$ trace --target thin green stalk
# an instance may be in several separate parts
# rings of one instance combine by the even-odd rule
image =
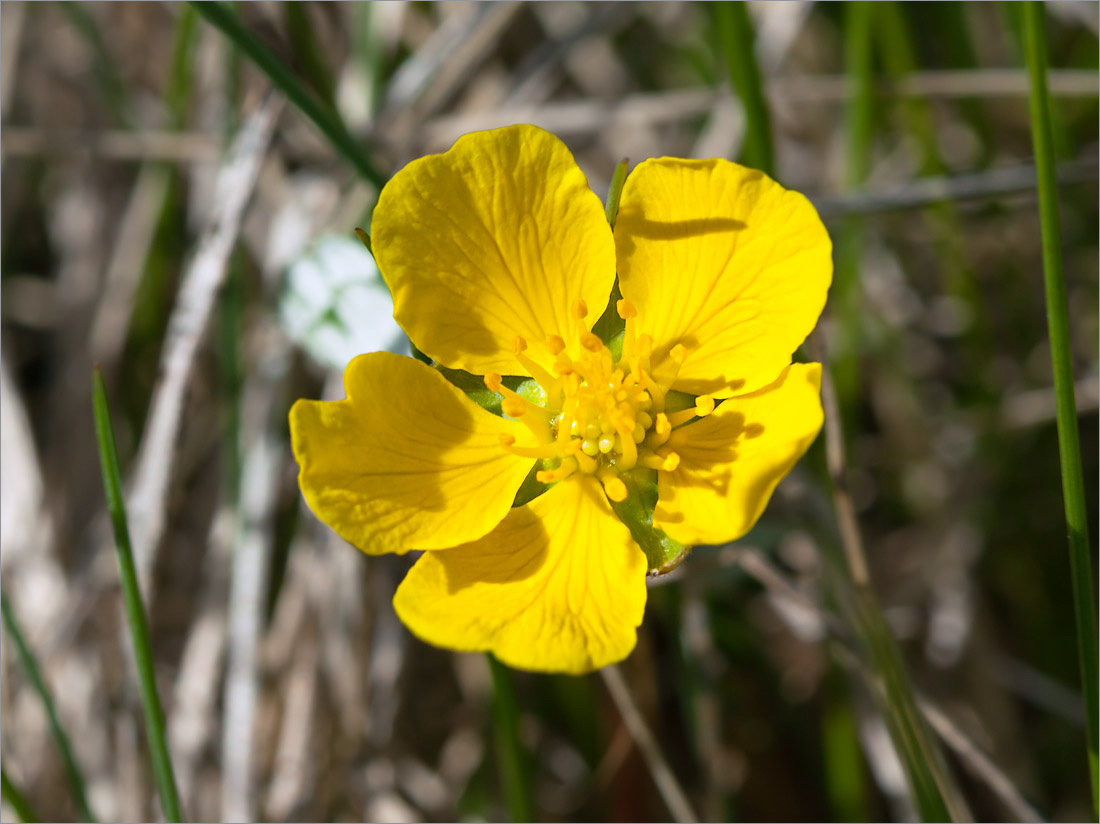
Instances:
[[[15,646],[22,667],[28,680],[42,702],[51,732],[62,756],[65,772],[73,792],[79,813],[84,820],[93,822],[97,820],[91,810],[87,799],[85,779],[74,755],[69,737],[61,723],[52,695],[42,675],[36,658],[30,649],[12,610],[7,592],[0,592],[0,610],[5,631]]]
[[[131,631],[153,769],[165,818],[171,822],[180,822],[182,818],[170,756],[168,751],[164,721],[155,678],[152,649],[131,546],[117,453],[102,376],[98,368],[93,368],[92,395],[95,426],[108,509],[116,541],[122,590],[126,615]]]
[[[13,809],[22,822],[36,822],[40,820],[31,807],[22,792],[18,790],[10,780],[6,772],[0,766],[0,790],[4,799]]]
[[[731,84],[741,99],[746,117],[746,133],[741,158],[746,165],[759,169],[774,177],[774,154],[770,115],[763,89],[755,53],[753,28],[744,1],[717,2],[714,7],[720,39]]]
[[[616,165],[605,202],[605,211],[608,222],[613,230],[620,204],[622,189],[626,179],[629,162],[626,158]]]
[[[369,161],[357,141],[351,135],[335,111],[317,99],[278,57],[244,27],[233,13],[217,0],[196,1],[190,0],[192,7],[217,28],[241,51],[260,68],[286,97],[308,117],[326,137],[335,149],[341,153],[366,180],[380,189],[387,180]]]
[[[1056,400],[1057,424],[1065,515],[1068,537],[1079,656],[1087,714],[1089,768],[1095,810],[1100,786],[1097,733],[1100,722],[1096,609],[1093,591],[1087,516],[1074,390],[1071,347],[1059,225],[1059,215],[1050,110],[1046,75],[1047,65],[1044,10],[1040,2],[1026,2],[1023,9],[1025,54],[1030,81],[1029,101],[1038,185],[1047,316]]]
[[[525,754],[520,740],[518,712],[511,672],[491,654],[487,654],[494,688],[493,708],[497,758],[504,792],[509,811],[509,818],[516,822],[529,822],[533,820],[533,808]]]

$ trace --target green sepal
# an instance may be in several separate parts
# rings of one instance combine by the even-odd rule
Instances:
[[[620,475],[628,490],[627,498],[621,502],[610,502],[615,513],[630,531],[632,536],[646,555],[648,574],[654,576],[666,574],[676,568],[686,558],[692,547],[681,544],[653,525],[653,511],[657,501],[657,471],[639,468]]]

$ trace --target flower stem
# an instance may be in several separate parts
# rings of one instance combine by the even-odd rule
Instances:
[[[36,822],[40,820],[30,806],[24,795],[11,782],[6,772],[0,766],[0,790],[4,799],[13,809],[22,822]]]
[[[1056,415],[1065,515],[1068,538],[1079,657],[1087,715],[1089,769],[1095,812],[1098,798],[1098,755],[1097,728],[1100,723],[1096,610],[1093,592],[1087,517],[1074,391],[1066,292],[1062,258],[1050,107],[1048,95],[1044,8],[1040,2],[1026,2],[1023,7],[1025,56],[1030,80],[1029,102],[1038,184],[1046,306],[1056,401]]]
[[[191,6],[220,31],[242,52],[257,65],[296,107],[311,120],[335,148],[348,160],[364,179],[380,189],[387,180],[367,158],[362,148],[351,135],[335,110],[320,101],[266,45],[253,36],[223,4],[214,0],[192,1]]]
[[[746,137],[741,155],[745,164],[774,177],[774,152],[770,116],[763,90],[755,53],[753,28],[744,2],[730,0],[714,4],[719,35],[732,87],[741,99],[746,117]]]
[[[93,413],[109,514],[115,536],[126,616],[131,632],[154,774],[165,818],[171,822],[180,822],[182,818],[165,732],[164,720],[155,678],[151,643],[131,546],[117,453],[102,376],[98,368],[94,368],[92,386]]]
[[[518,712],[511,672],[491,654],[487,654],[494,690],[493,708],[497,758],[505,797],[509,810],[509,819],[515,822],[529,822],[533,820],[533,809],[530,793],[526,761],[520,738]]]
[[[62,756],[65,772],[74,794],[79,814],[85,820],[91,822],[97,821],[88,804],[84,777],[75,758],[69,737],[62,726],[52,695],[42,675],[35,656],[30,649],[12,610],[7,592],[0,592],[0,610],[5,631],[15,646],[22,667],[28,680],[42,702],[50,729]]]

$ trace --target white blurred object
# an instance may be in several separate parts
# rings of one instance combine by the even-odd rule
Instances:
[[[290,337],[319,364],[327,368],[341,370],[357,355],[381,350],[409,355],[409,347],[403,332],[393,319],[392,301],[371,254],[355,238],[329,235],[320,238],[300,256],[289,264],[279,309],[280,322]]]

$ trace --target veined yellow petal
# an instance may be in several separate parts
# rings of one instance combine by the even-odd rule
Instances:
[[[708,394],[720,398],[747,393],[772,383],[816,323],[823,308],[832,275],[831,242],[813,206],[800,194],[787,190],[762,173],[724,160],[686,160],[662,158],[644,161],[627,177],[615,230],[621,292],[638,309],[637,334],[651,334],[655,364],[676,344],[683,344],[689,353],[672,388],[693,394]]]
[[[658,500],[654,513],[654,525],[683,544],[718,544],[734,540],[749,531],[763,511],[775,487],[810,446],[824,422],[820,398],[821,364],[790,364],[774,384],[750,394],[725,400],[711,415],[673,431],[668,444],[681,458],[675,471],[658,473]]]
[[[576,324],[569,309],[578,299],[590,306],[589,327],[606,306],[615,277],[614,241],[601,204],[565,145],[557,137],[528,124],[463,135],[448,152],[416,159],[396,174],[382,190],[372,221],[373,253],[394,298],[394,317],[421,350],[446,366],[477,373],[525,374],[512,353],[517,335],[532,344],[526,354],[548,370],[555,360],[544,345],[550,334],[572,339]]]
[[[388,353],[374,353],[357,356],[345,369],[345,401],[297,400],[290,412],[291,445],[299,465],[299,484],[313,513],[347,540],[369,554],[452,547],[485,536],[505,517],[523,480],[535,461],[510,454],[499,446],[502,432],[520,438],[526,430],[520,424],[497,417],[477,406],[435,370],[416,360]]]
[[[506,664],[527,670],[584,673],[625,658],[636,644],[636,628],[642,621],[646,596],[646,560],[625,526],[614,516],[595,477],[574,475],[524,506],[513,509],[494,531],[481,540],[443,552],[424,553],[399,587],[393,602],[398,615],[414,634],[430,643],[462,651],[490,651]]]

